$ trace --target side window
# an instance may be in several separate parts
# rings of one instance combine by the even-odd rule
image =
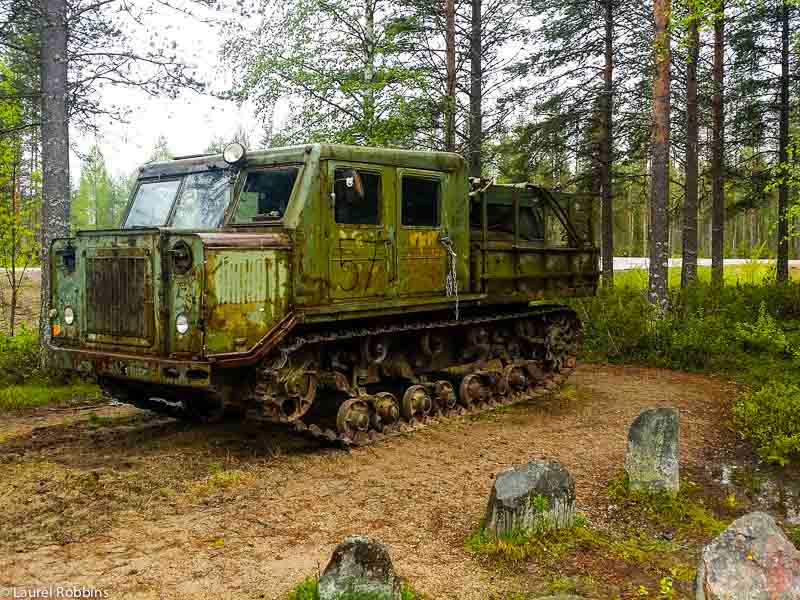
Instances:
[[[401,210],[403,226],[420,227],[438,227],[440,223],[440,180],[409,176],[403,176],[402,181],[402,203]]]
[[[286,166],[257,171],[248,173],[244,186],[240,194],[238,209],[233,221],[235,223],[246,223],[260,221],[280,220],[283,216],[287,207],[298,176],[299,168],[292,166]]]
[[[381,176],[377,173],[349,168],[336,168],[334,174],[335,180],[334,184],[335,204],[334,210],[336,223],[355,225],[380,225],[381,187]]]
[[[496,239],[512,239],[514,235],[514,216],[511,192],[506,190],[500,190],[494,194],[490,193],[487,206],[488,232],[490,236]],[[520,199],[531,206],[521,205],[519,211],[519,239],[526,241],[542,241],[546,238],[545,211],[540,201],[534,196],[527,194],[523,194]],[[476,198],[470,205],[470,228],[477,230],[481,230],[481,202]],[[492,204],[492,200],[502,200],[503,203]]]

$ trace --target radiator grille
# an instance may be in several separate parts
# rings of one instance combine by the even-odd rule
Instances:
[[[90,333],[135,338],[147,338],[151,337],[149,312],[152,312],[152,303],[148,301],[149,287],[147,283],[147,260],[143,257],[90,257],[87,263],[87,328]]]

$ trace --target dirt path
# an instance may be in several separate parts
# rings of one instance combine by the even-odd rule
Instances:
[[[0,450],[0,585],[87,583],[110,591],[113,598],[281,598],[296,581],[324,566],[335,544],[350,533],[372,534],[387,543],[400,573],[431,598],[487,599],[518,588],[516,576],[486,570],[464,550],[464,541],[482,515],[493,475],[501,468],[537,457],[554,457],[562,462],[576,478],[579,508],[595,523],[603,521],[607,505],[605,486],[621,469],[628,423],[644,408],[670,404],[682,409],[682,466],[689,473],[718,442],[717,433],[733,388],[721,381],[695,375],[631,367],[583,366],[575,372],[567,398],[544,405],[531,405],[473,420],[463,418],[374,446],[349,452],[329,449],[273,431],[264,432],[244,427],[194,428],[123,408],[97,418],[64,424],[50,422],[32,431],[23,418],[6,419]],[[18,425],[18,438],[8,435]]]

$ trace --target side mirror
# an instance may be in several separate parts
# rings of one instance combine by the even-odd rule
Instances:
[[[363,182],[357,170],[353,169],[348,169],[339,173],[336,182],[338,188],[343,189],[346,198],[352,202],[356,199],[362,200],[365,196]]]

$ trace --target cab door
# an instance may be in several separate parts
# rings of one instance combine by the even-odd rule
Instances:
[[[444,234],[445,215],[443,209],[444,187],[446,183],[445,174],[440,172],[406,169],[397,169],[396,197],[398,230],[396,251],[397,255],[398,293],[402,296],[431,295],[445,295],[447,266],[447,254],[441,241]]]
[[[365,164],[336,161],[329,161],[326,172],[327,178],[327,193],[323,195],[324,210],[327,215],[327,237],[329,252],[329,294],[332,301],[382,299],[393,294],[394,272],[394,174],[391,168]]]

